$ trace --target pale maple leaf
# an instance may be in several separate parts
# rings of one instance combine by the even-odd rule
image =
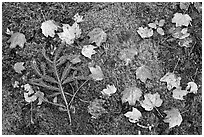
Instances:
[[[79,38],[81,34],[81,29],[80,29],[78,24],[77,23],[76,21],[71,27],[69,24],[63,24],[63,28],[62,26],[63,32],[59,33],[58,34],[59,38],[64,42],[68,44],[73,44],[75,39]]]
[[[159,80],[162,82],[167,82],[167,89],[170,90],[174,88],[175,86],[176,88],[180,87],[180,83],[181,77],[177,77],[174,73],[167,72],[169,73],[164,74],[166,75],[164,76]]]
[[[177,88],[173,90],[173,98],[181,100],[184,100],[183,97],[184,96],[188,94],[188,91],[186,90],[181,90],[181,87],[177,87]]]
[[[83,16],[80,16],[78,13],[74,15],[73,20],[78,23],[85,21],[83,20]]]
[[[163,112],[167,114],[167,115],[163,121],[167,123],[169,123],[169,128],[172,128],[176,126],[177,124],[179,127],[182,121],[183,120],[181,115],[178,109],[177,108],[173,108],[170,110],[166,110]]]
[[[106,89],[103,89],[101,92],[102,94],[109,97],[110,96],[116,92],[117,90],[115,86],[113,85],[107,85]]]
[[[194,82],[188,82],[186,89],[189,93],[193,93],[196,94],[198,89],[198,87],[196,83]]]
[[[136,108],[133,107],[132,111],[125,113],[124,115],[129,118],[129,120],[131,123],[135,123],[139,121],[139,120],[142,116],[141,112]]]
[[[175,13],[173,18],[172,19],[172,23],[176,23],[176,27],[183,26],[188,26],[192,20],[190,16],[188,14],[176,13]]]
[[[141,97],[142,93],[141,89],[138,88],[134,86],[133,87],[129,87],[125,89],[122,93],[122,95],[123,95],[121,99],[122,101],[122,103],[128,102],[130,105],[135,105],[136,101],[139,101],[140,97]]]
[[[103,80],[104,76],[104,75],[100,66],[96,65],[96,67],[93,67],[89,66],[89,68],[91,72],[90,77],[94,79],[96,81]]]
[[[156,29],[157,28],[157,24],[154,22],[150,23],[147,25],[151,28]]]
[[[8,41],[10,44],[11,42],[10,47],[11,48],[15,48],[17,45],[22,48],[24,47],[24,44],[26,41],[25,35],[21,33],[17,32],[12,34],[11,33],[11,37]]]
[[[151,111],[154,107],[160,107],[163,102],[164,101],[160,98],[160,94],[157,93],[153,94],[147,93],[149,94],[145,94],[144,96],[145,100],[141,101],[140,102],[141,106],[147,111]]]
[[[152,36],[153,36],[153,30],[150,28],[146,27],[142,28],[144,27],[139,27],[137,31],[139,35],[143,38],[148,38]]]
[[[121,50],[118,57],[122,60],[126,62],[125,66],[126,65],[127,66],[134,58],[134,56],[138,54],[137,50],[133,48],[127,48],[129,49],[125,49]]]
[[[14,68],[15,72],[19,73],[23,73],[21,71],[25,70],[25,67],[23,66],[24,64],[24,62],[18,62],[14,64]]]
[[[165,34],[163,29],[159,27],[158,29],[157,27],[157,33],[161,34],[159,35],[164,35]]]
[[[178,46],[189,48],[187,47],[191,47],[191,43],[193,42],[192,38],[188,38],[190,37],[183,39],[179,40],[178,44],[180,45]]]
[[[190,33],[188,33],[188,28],[183,28],[183,29],[180,27],[176,27],[178,28],[172,28],[168,31],[171,33],[173,34],[171,35],[175,38],[182,39],[189,37],[187,36],[190,36]]]
[[[97,118],[101,115],[105,113],[107,113],[107,112],[103,107],[102,105],[104,104],[105,100],[99,99],[94,99],[90,104],[88,107],[88,111],[92,116],[92,118],[96,119]]]
[[[164,26],[165,22],[165,21],[166,20],[162,19],[156,24],[160,27]]]
[[[55,32],[58,28],[58,27],[55,22],[54,20],[50,20],[43,22],[41,26],[42,32],[46,37],[51,36],[49,37],[54,37],[55,33]]]
[[[84,55],[86,57],[90,58],[90,60],[92,55],[98,53],[93,49],[98,48],[92,45],[84,45],[81,52],[83,56]]]
[[[90,36],[89,41],[90,43],[94,43],[94,41],[96,45],[99,46],[104,42],[106,42],[107,36],[107,34],[100,28],[95,28],[90,32],[88,34],[89,38]]]
[[[142,65],[142,66],[137,69],[136,71],[136,75],[137,79],[140,79],[144,84],[148,78],[149,79],[151,80],[152,78],[152,74],[150,70],[147,66]]]

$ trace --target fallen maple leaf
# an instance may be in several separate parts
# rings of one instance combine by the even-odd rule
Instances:
[[[100,66],[96,65],[96,67],[92,67],[90,66],[89,68],[91,72],[90,77],[92,78],[96,81],[103,80],[104,76]]]
[[[26,41],[25,35],[21,33],[17,32],[12,34],[11,33],[11,37],[8,41],[10,44],[11,42],[10,47],[11,48],[15,48],[17,45],[22,48],[24,47],[24,44]]]
[[[51,36],[49,37],[54,37],[55,33],[55,32],[58,28],[58,27],[55,22],[54,20],[50,20],[43,22],[41,26],[42,32],[46,37]]]
[[[158,29],[157,27],[157,33],[161,34],[159,35],[164,35],[165,34],[163,29],[159,27]]]
[[[24,71],[25,69],[24,65],[23,67],[24,63],[25,62],[18,62],[14,64],[14,68],[15,72],[20,73],[22,73],[23,69]]]
[[[182,29],[181,27],[173,28],[175,27],[171,28],[170,28],[169,32],[171,33],[174,38],[181,39],[187,38],[189,35],[190,37],[190,33],[188,33],[188,28],[184,28]]]
[[[138,122],[142,115],[140,111],[136,108],[133,107],[132,111],[125,113],[124,115],[130,119],[128,120],[132,123],[134,123]]]
[[[167,123],[169,123],[169,128],[175,127],[177,124],[179,127],[182,121],[182,117],[178,109],[174,108],[170,109],[172,110],[166,110],[163,112],[167,114],[167,115],[163,121]]]
[[[107,113],[107,111],[101,106],[104,104],[105,100],[99,99],[94,99],[90,104],[88,107],[88,111],[92,116],[92,118],[96,118],[95,119],[99,117],[101,115],[105,113]]]
[[[151,80],[152,78],[152,74],[150,70],[147,66],[142,65],[142,66],[137,69],[136,71],[136,75],[137,79],[140,79],[144,84],[148,78],[149,79]]]
[[[101,92],[102,94],[109,97],[110,96],[116,92],[117,90],[115,86],[113,85],[107,85],[106,89],[103,89]]]
[[[83,16],[80,16],[78,13],[74,15],[73,20],[78,23],[85,21],[83,20]]]
[[[181,100],[184,100],[183,97],[184,96],[188,94],[188,91],[186,90],[181,90],[181,87],[177,87],[177,88],[173,90],[173,98]]]
[[[176,23],[176,27],[183,26],[188,26],[192,20],[190,16],[188,14],[176,13],[175,13],[173,18],[172,19],[172,23]]]
[[[191,43],[193,42],[192,38],[188,38],[190,37],[183,39],[179,40],[179,44],[178,42],[179,46],[189,48],[187,47],[191,47]]]
[[[167,74],[161,78],[160,81],[163,82],[167,82],[167,89],[170,90],[175,87],[177,88],[180,87],[180,83],[181,77],[177,77],[174,73],[167,72],[169,73],[165,73]]]
[[[148,38],[152,36],[153,36],[153,30],[152,29],[147,27],[143,28],[144,27],[139,27],[137,31],[139,35],[143,38]]]
[[[133,87],[129,87],[125,89],[122,93],[122,95],[123,95],[121,99],[122,101],[122,103],[128,102],[130,105],[135,105],[136,101],[139,101],[140,96],[141,98],[142,93],[141,89],[138,88],[134,86]]]
[[[188,82],[186,89],[189,93],[193,93],[196,94],[198,89],[198,87],[196,83],[194,82]]]
[[[58,34],[59,38],[64,42],[68,44],[73,44],[75,39],[79,38],[81,34],[81,29],[80,29],[78,24],[77,23],[76,21],[71,27],[69,24],[63,24],[63,28],[62,26],[63,32],[59,33]]]
[[[146,111],[150,111],[155,107],[160,107],[163,102],[163,100],[161,99],[159,94],[158,93],[152,94],[149,93],[144,95],[145,100],[141,101],[140,100],[141,105]]]
[[[94,50],[96,47],[92,45],[84,45],[81,52],[83,56],[84,55],[86,57],[90,58],[90,60],[92,55],[98,53]]]
[[[94,41],[96,45],[99,46],[104,42],[106,42],[107,36],[107,34],[100,28],[95,28],[90,32],[88,34],[89,38],[90,37],[89,41],[90,43],[94,43]]]
[[[126,65],[127,66],[134,58],[134,56],[138,54],[137,50],[133,48],[127,48],[129,49],[125,49],[121,50],[118,57],[122,60],[126,62],[125,66]]]

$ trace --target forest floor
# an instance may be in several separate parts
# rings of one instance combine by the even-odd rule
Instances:
[[[28,135],[32,134],[37,135],[41,134],[52,135],[78,134],[89,135],[158,135],[202,135],[202,130],[202,40],[202,12],[200,12],[191,4],[187,10],[181,9],[178,3],[116,3],[60,3],[56,2],[52,3],[38,3],[26,2],[20,3],[4,2],[2,5],[2,114],[2,134],[15,134]],[[41,58],[41,51],[44,47],[49,53],[51,45],[57,44],[42,34],[41,24],[47,20],[52,20],[66,24],[71,22],[71,18],[77,13],[85,18],[80,24],[83,39],[93,28],[102,28],[107,35],[107,40],[96,51],[98,53],[93,55],[91,60],[82,56],[80,66],[82,68],[80,73],[84,75],[90,74],[88,67],[89,62],[93,62],[102,68],[104,75],[104,79],[100,81],[90,80],[81,87],[77,94],[77,96],[72,103],[72,112],[71,110],[72,126],[69,125],[68,120],[67,113],[59,111],[56,107],[45,103],[38,107],[35,103],[28,103],[24,100],[22,88],[13,88],[15,81],[19,81],[20,85],[26,84],[29,79],[35,75],[30,64],[35,59]],[[150,112],[141,107],[136,107],[142,112],[142,117],[138,123],[143,126],[152,125],[151,130],[147,128],[142,127],[135,123],[132,123],[123,115],[133,107],[121,102],[122,91],[126,88],[133,85],[141,88],[144,93],[157,92],[160,94],[163,104],[158,109],[164,117],[159,116],[156,110]],[[182,47],[178,45],[178,41],[171,37],[168,31],[174,25],[171,21],[175,13],[184,13],[189,15],[192,19],[189,29],[190,36],[193,41],[190,47]],[[166,83],[160,82],[160,78],[164,76],[168,72],[172,72],[181,78],[181,86],[185,87],[189,81],[194,81],[198,86],[197,94],[190,93],[185,96],[183,101],[172,98],[172,92],[167,90]],[[89,102],[101,98],[101,91],[105,88],[107,84],[114,84],[118,91],[109,98],[106,98],[103,106],[107,112],[96,119],[92,118],[88,111]],[[151,37],[143,39],[137,32],[138,28],[156,20],[165,19],[165,24],[163,27],[165,34],[163,36],[156,33]],[[165,116],[164,110],[176,107],[181,113],[183,120],[180,125],[169,129],[169,124],[162,121]],[[18,47],[11,49],[8,41],[10,37],[6,34],[7,28],[15,32],[20,32],[24,34],[26,38],[26,42],[24,48]],[[132,47],[137,47],[139,54],[127,65],[118,57],[121,50]],[[153,79],[149,80],[145,84],[136,78],[136,70],[143,64],[151,68]],[[14,64],[18,62],[25,62],[25,70],[20,74],[16,73],[13,68]],[[79,47],[67,47],[67,52],[80,54]],[[81,85],[83,81],[73,82],[73,90],[77,90],[77,85]],[[46,93],[46,89],[40,88],[40,90]],[[70,87],[65,87],[66,90],[71,90]],[[83,98],[84,102],[77,98]]]

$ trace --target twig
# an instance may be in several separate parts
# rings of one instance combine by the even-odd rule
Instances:
[[[196,73],[195,71],[193,82],[194,82],[197,74],[198,68],[196,68]]]
[[[178,65],[178,64],[180,60],[180,58],[178,58],[178,60],[174,68],[173,72],[173,74],[175,70]]]
[[[30,118],[31,116],[31,124],[34,124],[33,118],[33,114],[32,109],[33,111],[32,105],[32,101],[30,105],[31,105],[31,110],[30,108],[31,114]]]
[[[77,93],[84,84],[90,80],[88,78],[77,90],[74,94],[69,103],[68,106],[70,106],[75,97]]]

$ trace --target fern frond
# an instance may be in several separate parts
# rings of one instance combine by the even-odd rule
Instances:
[[[75,80],[86,80],[90,79],[90,77],[78,76],[74,77],[69,77],[62,82],[62,85],[69,83]]]
[[[54,62],[56,62],[62,50],[63,50],[64,44],[60,44],[57,50],[55,51]]]
[[[53,63],[46,54],[46,52],[44,48],[42,49],[42,53],[47,62],[52,64]]]
[[[34,59],[31,64],[31,66],[34,70],[38,76],[42,76],[42,75],[37,65],[37,63]]]
[[[58,84],[58,81],[56,80],[54,80],[56,79],[47,75],[45,75],[42,77],[45,81]]]
[[[67,61],[68,56],[64,56],[60,57],[57,61],[57,66],[59,66],[63,64]]]
[[[46,64],[43,62],[41,62],[40,66],[44,76],[45,74],[46,76]]]
[[[62,73],[61,80],[61,82],[67,77],[70,71],[71,63],[67,62],[65,67]]]
[[[43,87],[50,90],[55,91],[59,91],[61,90],[57,87],[53,87],[55,86],[48,85],[42,81],[38,82],[32,81],[31,79],[30,83],[37,86]]]

